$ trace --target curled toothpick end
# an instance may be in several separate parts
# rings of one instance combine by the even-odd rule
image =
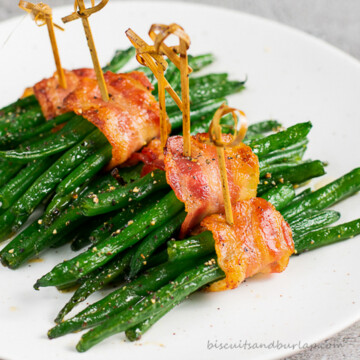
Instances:
[[[190,125],[190,110],[189,87],[189,75],[192,71],[191,67],[189,67],[188,62],[187,50],[189,49],[191,41],[189,36],[180,25],[173,23],[169,25],[159,24],[153,24],[149,31],[149,36],[154,42],[154,47],[157,52],[165,54],[169,59],[180,71],[181,85],[181,100],[179,104],[177,101],[178,96],[174,96],[175,91],[172,89],[167,89],[169,93],[177,103],[183,115],[183,131],[184,145],[183,154],[187,157],[191,157]],[[179,40],[179,45],[170,47],[165,44],[165,40],[172,35],[176,36]]]
[[[151,70],[158,81],[158,97],[160,112],[160,138],[162,147],[165,147],[169,131],[169,124],[166,111],[165,92],[170,87],[169,83],[165,80],[164,72],[167,68],[168,65],[161,52],[156,51],[155,47],[149,45],[138,35],[131,29],[128,29],[125,33],[136,50],[136,60],[142,65],[147,66]]]
[[[247,129],[247,120],[245,114],[240,110],[230,107],[225,103],[220,106],[220,108],[215,113],[209,129],[209,139],[216,147],[218,156],[222,190],[223,194],[226,220],[229,225],[233,225],[233,215],[229,188],[227,176],[225,157],[225,148],[228,147],[239,145],[245,137]],[[222,128],[220,122],[221,118],[230,113],[233,115],[234,125],[233,127],[234,131],[232,141],[228,142],[224,142],[222,138]]]
[[[52,10],[50,6],[46,4],[41,2],[36,4],[26,1],[20,0],[18,6],[23,10],[29,13],[33,18],[37,26],[42,26],[46,25],[48,30],[50,40],[58,76],[60,87],[66,88],[67,86],[64,71],[61,65],[60,57],[57,45],[54,28],[55,27],[63,31],[65,30],[58,25],[53,23],[52,14]]]
[[[88,44],[97,79],[103,101],[109,101],[109,96],[103,73],[99,60],[91,30],[89,22],[88,17],[94,13],[99,11],[107,4],[109,0],[103,0],[96,6],[94,0],[91,1],[91,7],[86,9],[85,5],[84,0],[75,0],[74,7],[75,11],[68,16],[62,18],[62,22],[66,23],[74,20],[81,19],[82,21]]]

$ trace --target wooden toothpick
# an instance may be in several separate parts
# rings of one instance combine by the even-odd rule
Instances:
[[[181,104],[177,104],[182,112],[183,116],[183,120],[184,156],[191,157],[190,126],[190,110],[189,87],[189,75],[192,71],[191,67],[188,66],[188,58],[187,51],[190,45],[190,39],[184,30],[180,25],[174,23],[169,25],[157,24],[152,25],[149,32],[149,35],[154,42],[155,51],[159,54],[164,53],[174,64],[179,70],[181,75]],[[179,46],[171,47],[166,46],[164,42],[170,35],[174,35],[179,38]],[[168,93],[174,98],[171,92]]]
[[[247,129],[247,123],[245,114],[240,110],[227,106],[224,102],[215,113],[209,129],[209,139],[216,147],[219,162],[219,166],[222,190],[224,201],[226,220],[229,225],[233,225],[234,222],[233,217],[230,194],[227,176],[224,148],[239,145],[245,136]],[[230,113],[233,115],[234,123],[234,132],[232,142],[223,142],[222,137],[222,129],[220,121],[223,116]]]
[[[103,73],[102,69],[99,62],[97,53],[88,18],[92,14],[101,10],[108,2],[110,0],[102,0],[98,5],[94,6],[94,1],[92,0],[92,7],[88,8],[85,7],[84,0],[75,0],[75,12],[61,19],[65,23],[81,18],[84,29],[86,35],[87,41],[95,71],[101,94],[103,100],[108,102],[109,97]]]
[[[162,148],[166,145],[168,134],[168,125],[165,101],[165,91],[168,91],[178,106],[182,106],[181,100],[166,79],[164,73],[168,65],[162,54],[155,50],[154,46],[149,45],[138,35],[131,29],[127,29],[126,34],[136,50],[136,57],[139,63],[150,68],[154,75],[158,81],[158,93],[160,112],[160,132]]]
[[[20,0],[19,7],[32,15],[37,25],[40,26],[46,25],[47,27],[51,44],[59,81],[60,86],[65,89],[67,86],[63,68],[62,69],[59,53],[55,35],[54,28],[55,27],[63,31],[65,30],[58,25],[53,23],[52,15],[52,11],[49,5],[42,3],[34,4],[27,1]]]

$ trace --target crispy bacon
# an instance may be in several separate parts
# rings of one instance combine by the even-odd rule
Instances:
[[[189,229],[199,223],[202,219],[211,214],[224,212],[224,202],[221,187],[221,181],[217,154],[215,146],[203,143],[208,139],[208,134],[198,134],[191,137],[191,148],[192,158],[187,158],[183,156],[183,138],[180,136],[175,136],[168,139],[165,151],[165,165],[167,181],[174,191],[179,200],[185,203],[185,207],[188,214],[181,228],[180,236],[185,236]],[[244,144],[233,147],[226,148],[225,153],[227,173],[232,204],[234,205],[241,200],[247,200],[256,196],[257,187],[259,180],[259,165],[257,156],[252,152],[251,148]],[[223,141],[230,141],[230,136],[223,134]]]
[[[44,79],[36,84],[33,88],[34,93],[40,105],[45,118],[49,120],[68,111],[63,104],[64,99],[73,91],[77,88],[80,87],[83,79],[88,78],[95,79],[95,73],[93,69],[78,69],[70,71],[64,70],[67,86],[64,90],[59,84],[58,78],[56,73],[50,78]]]
[[[135,72],[124,74],[115,74],[107,71],[104,75],[110,98],[108,102],[102,100],[98,85],[95,79],[86,78],[82,80],[82,86],[68,95],[64,101],[64,105],[68,111],[73,111],[82,116],[91,122],[101,130],[107,138],[113,148],[113,158],[108,167],[112,167],[121,164],[127,160],[133,152],[137,151],[154,138],[159,136],[160,130],[159,121],[159,109],[158,104],[151,93],[153,87],[145,75],[141,72]]]
[[[238,202],[233,208],[234,222],[233,226],[227,224],[225,216],[221,214],[215,214],[205,218],[201,223],[202,227],[212,232],[215,242],[215,246],[219,265],[225,272],[226,278],[211,285],[209,291],[219,291],[236,288],[239,284],[247,278],[259,273],[275,273],[282,272],[287,266],[289,258],[294,251],[294,244],[292,238],[292,233],[289,225],[285,221],[281,215],[272,205],[262,198],[253,198],[249,200]]]
[[[134,152],[126,165],[135,165],[140,161],[144,163],[144,165],[141,173],[141,177],[157,169],[165,170],[164,159],[164,154],[160,139],[154,139],[139,152]]]

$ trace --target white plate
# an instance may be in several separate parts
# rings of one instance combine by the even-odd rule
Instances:
[[[55,315],[70,296],[48,288],[35,292],[31,286],[37,278],[49,270],[59,261],[74,255],[64,250],[52,251],[43,256],[44,261],[26,266],[16,272],[0,268],[0,357],[7,360],[46,359],[137,359],[144,357],[151,359],[218,359],[270,359],[282,357],[299,350],[298,345],[312,344],[328,337],[360,319],[360,275],[358,269],[359,237],[294,258],[285,273],[269,276],[258,276],[248,281],[236,290],[222,293],[195,294],[163,319],[137,343],[124,342],[122,334],[112,337],[82,356],[73,349],[81,334],[70,335],[53,341],[46,340],[46,331],[52,326]],[[192,54],[213,51],[218,59],[209,71],[228,71],[233,79],[241,79],[247,74],[249,78],[246,91],[231,98],[231,103],[243,109],[251,122],[275,116],[287,126],[302,121],[310,120],[314,123],[308,157],[329,160],[327,171],[330,178],[338,177],[360,164],[360,105],[360,67],[357,61],[329,45],[302,33],[275,23],[248,15],[216,8],[169,2],[112,2],[100,13],[92,16],[91,21],[99,54],[103,62],[110,58],[114,50],[128,46],[124,32],[129,26],[144,37],[150,25],[156,22],[179,22],[192,37]],[[17,28],[0,52],[1,105],[5,105],[20,95],[23,88],[52,73],[54,69],[45,28],[37,29],[28,17]],[[58,35],[64,68],[91,66],[80,21],[66,25],[66,32]],[[343,222],[360,216],[359,195],[337,206],[343,214]],[[246,342],[255,346],[274,342],[275,348],[221,350],[210,348],[210,344]],[[0,47],[19,22],[19,18],[0,24]],[[69,6],[55,10],[55,18],[69,14],[73,8]],[[276,349],[277,341],[289,347]],[[91,296],[90,301],[96,300],[99,296]]]

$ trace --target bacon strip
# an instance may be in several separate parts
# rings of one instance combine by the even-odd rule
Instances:
[[[289,225],[285,221],[281,215],[272,205],[262,198],[253,198],[249,200],[238,202],[233,208],[234,222],[233,226],[228,225],[224,215],[220,214],[215,214],[205,218],[201,223],[201,226],[212,232],[215,242],[215,247],[218,258],[218,264],[224,271],[226,275],[226,279],[213,283],[209,288],[210,291],[219,291],[236,288],[239,284],[247,278],[259,273],[278,273],[283,271],[287,266],[289,258],[294,251],[294,244],[292,238],[292,233]]]
[[[181,228],[180,236],[183,237],[193,227],[199,223],[202,219],[211,214],[224,212],[224,202],[221,187],[221,181],[217,155],[215,146],[203,143],[208,139],[208,134],[198,134],[191,137],[191,146],[192,158],[187,158],[183,156],[183,138],[180,136],[169,137],[165,151],[165,165],[167,181],[174,191],[178,199],[185,203],[185,207],[188,214]],[[233,147],[226,148],[225,153],[227,173],[232,204],[234,205],[241,200],[247,200],[256,196],[257,187],[259,180],[259,166],[257,156],[252,152],[251,148],[244,144]],[[223,141],[230,141],[230,136],[223,134]]]
[[[91,122],[100,129],[107,138],[113,148],[113,158],[108,167],[112,167],[123,163],[130,157],[132,153],[140,149],[155,137],[158,137],[160,132],[159,107],[157,102],[151,93],[153,87],[145,75],[141,72],[135,72],[124,74],[115,74],[107,71],[104,75],[110,98],[108,102],[102,100],[98,85],[95,79],[86,78],[82,80],[82,86],[71,93],[65,98],[64,103],[68,111],[73,111],[77,114],[82,116]]]
[[[81,84],[83,79],[88,78],[95,79],[95,73],[93,69],[89,69],[83,68],[84,69],[71,70],[73,71],[64,70],[64,72],[68,88],[64,89],[59,85],[58,77],[56,72],[51,78],[44,79],[36,84],[33,88],[34,93],[40,105],[44,115],[47,120],[51,119],[68,111],[66,107],[63,104],[64,99],[73,91],[77,88],[82,86]]]
[[[153,139],[147,146],[143,147],[141,151],[133,153],[128,161],[125,165],[133,166],[140,162],[141,160],[144,164],[141,174],[141,178],[142,177],[153,171],[157,169],[165,170],[164,157],[164,152],[161,143],[160,139]]]

